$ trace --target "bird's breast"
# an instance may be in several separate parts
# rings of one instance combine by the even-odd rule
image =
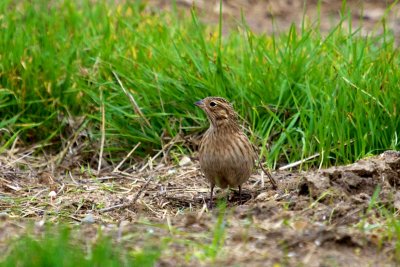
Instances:
[[[206,176],[225,176],[228,178],[235,176],[249,176],[254,164],[254,153],[251,144],[245,135],[241,133],[236,133],[228,135],[222,135],[208,131],[203,138],[200,149],[199,157],[201,169],[202,169]]]

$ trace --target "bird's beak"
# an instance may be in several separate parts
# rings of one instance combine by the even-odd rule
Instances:
[[[203,100],[200,100],[194,103],[194,104],[199,107],[202,108],[204,107],[204,103]]]

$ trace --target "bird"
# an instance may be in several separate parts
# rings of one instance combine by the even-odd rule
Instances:
[[[238,122],[238,116],[233,107],[227,100],[221,97],[207,97],[196,102],[195,105],[204,111],[209,121],[209,127],[203,136],[199,146],[199,156],[200,168],[206,178],[210,184],[210,199],[209,206],[212,207],[213,203],[213,195],[214,187],[217,186],[223,189],[230,187],[238,187],[239,191],[239,200],[241,204],[242,184],[248,180],[254,167],[257,157],[253,146],[241,128]],[[269,175],[272,184],[276,189],[276,181]]]

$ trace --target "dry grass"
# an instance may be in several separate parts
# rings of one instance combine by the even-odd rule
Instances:
[[[320,263],[330,261],[329,265],[357,265],[391,263],[396,261],[396,237],[389,238],[390,225],[378,205],[388,210],[399,205],[395,200],[400,158],[397,153],[388,153],[347,166],[307,172],[287,171],[273,173],[279,182],[279,189],[274,191],[268,183],[263,184],[262,174],[255,173],[243,188],[247,203],[238,206],[236,193],[217,191],[217,198],[222,199],[229,195],[228,208],[209,211],[205,205],[209,192],[208,185],[200,174],[197,161],[184,156],[178,164],[166,164],[159,154],[143,162],[139,162],[123,170],[106,166],[99,172],[84,166],[69,169],[55,168],[51,157],[47,159],[35,156],[34,148],[24,150],[13,148],[0,156],[0,202],[2,228],[6,230],[0,236],[2,250],[7,248],[7,243],[17,235],[26,232],[30,221],[34,221],[39,229],[49,223],[71,223],[84,239],[94,239],[100,232],[109,234],[119,243],[122,239],[128,250],[142,249],[149,244],[168,243],[168,247],[163,250],[160,264],[216,264],[263,265],[267,262],[294,265],[299,262],[308,266],[316,266]],[[376,187],[381,186],[380,201],[373,198]]]

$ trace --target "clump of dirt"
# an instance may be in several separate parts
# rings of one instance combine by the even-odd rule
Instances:
[[[335,192],[335,201],[347,201],[351,200],[357,204],[369,202],[372,194],[380,187],[380,195],[388,203],[388,196],[392,199],[396,192],[397,187],[400,181],[400,153],[395,151],[387,151],[377,157],[372,157],[361,160],[353,164],[346,166],[334,167],[327,169],[314,172],[303,176],[300,181],[298,189],[300,195],[307,195],[322,202],[331,201],[332,199],[326,197],[320,198],[326,193],[326,195],[333,195],[327,192]]]
[[[0,232],[0,250],[6,250],[9,240],[25,231],[25,225],[30,221],[35,221],[39,226],[46,222],[67,222],[77,224],[82,231],[91,231],[90,239],[99,231],[108,233],[120,240],[125,240],[128,247],[146,246],[146,242],[156,243],[168,236],[170,244],[165,250],[160,265],[167,266],[185,262],[189,265],[210,264],[205,246],[213,244],[218,227],[223,227],[223,243],[217,247],[218,253],[213,263],[217,265],[240,265],[263,266],[278,263],[290,266],[373,266],[397,263],[398,257],[395,247],[397,241],[389,222],[397,219],[400,206],[400,194],[396,191],[400,181],[400,152],[388,151],[379,155],[363,159],[351,165],[308,171],[290,171],[272,172],[279,183],[279,189],[274,191],[260,173],[255,173],[243,187],[244,203],[240,206],[236,191],[217,190],[216,200],[229,198],[226,208],[206,209],[209,196],[209,187],[199,171],[198,161],[186,157],[174,166],[154,158],[146,162],[137,163],[124,171],[102,171],[98,173],[88,170],[79,169],[60,172],[50,164],[39,164],[40,158],[20,157],[27,154],[21,150],[21,155],[10,154],[0,157],[0,227],[6,231]],[[149,233],[142,236],[136,233]]]

